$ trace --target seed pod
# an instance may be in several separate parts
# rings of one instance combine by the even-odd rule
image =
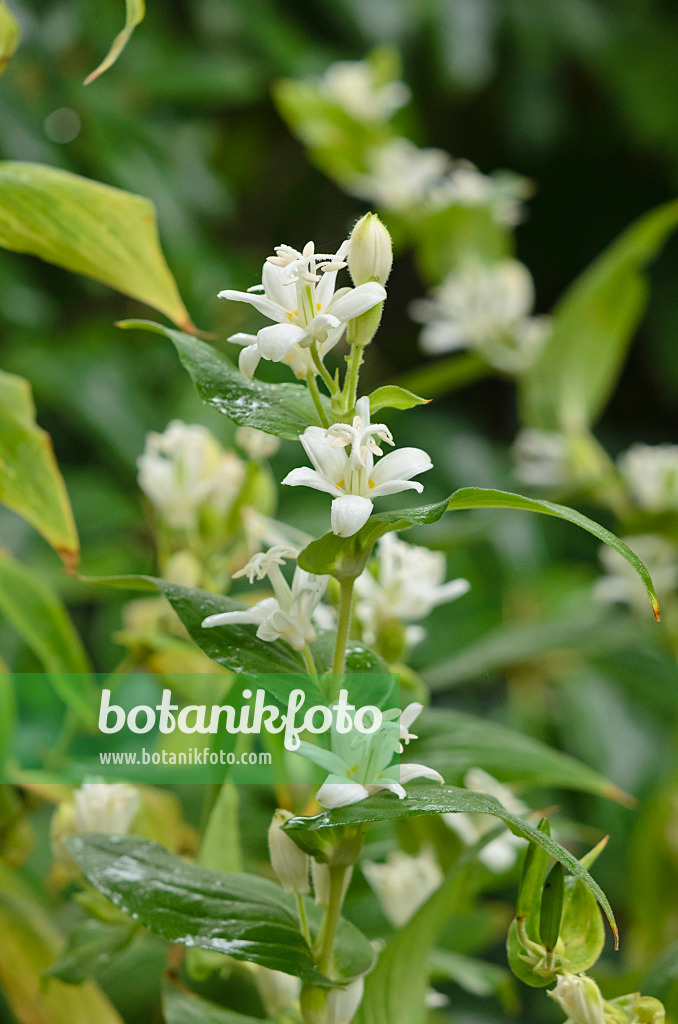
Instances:
[[[557,861],[549,873],[544,885],[541,904],[539,927],[541,941],[548,950],[553,950],[558,940],[563,908],[565,875],[563,865]]]
[[[549,856],[544,849],[531,842],[526,851],[517,900],[516,917],[527,920],[538,908],[543,885],[544,875]],[[550,835],[550,826],[547,818],[542,818],[537,829],[547,835]],[[538,939],[538,935],[534,934],[531,938]]]

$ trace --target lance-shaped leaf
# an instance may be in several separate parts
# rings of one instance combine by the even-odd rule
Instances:
[[[0,371],[0,501],[19,514],[38,530],[59,554],[67,566],[74,568],[78,562],[79,546],[76,528],[64,482],[55,459],[49,435],[36,424],[34,406],[29,383],[21,377]]]
[[[136,26],[143,20],[145,13],[145,0],[125,0],[126,18],[124,27],[115,38],[107,55],[97,68],[87,76],[83,84],[88,85],[112,66],[125,48]]]
[[[371,516],[361,530],[352,537],[344,538],[329,533],[308,545],[301,553],[298,560],[300,566],[310,572],[335,575],[338,579],[360,575],[377,539],[388,532],[403,530],[418,524],[428,524],[438,521],[446,511],[467,510],[480,508],[511,509],[534,512],[566,520],[585,530],[617,551],[635,570],[645,586],[656,619],[660,618],[659,605],[650,574],[644,564],[627,545],[604,527],[573,509],[544,500],[529,498],[509,492],[492,489],[468,487],[458,490],[442,502],[396,512],[379,513]]]
[[[391,408],[399,410],[405,410],[423,404],[428,404],[429,400],[421,397],[397,385],[386,385],[377,389],[369,396],[370,402],[370,413],[373,414],[384,408]]]
[[[678,225],[678,201],[672,201],[654,209],[637,220],[575,280],[555,309],[552,334],[538,359],[522,378],[521,404],[523,420],[528,426],[578,433],[594,423],[607,402],[623,363],[627,349],[645,308],[648,291],[646,268]]]
[[[184,366],[192,378],[203,401],[226,415],[238,425],[253,427],[283,438],[296,440],[308,425],[320,425],[320,421],[307,387],[290,383],[275,384],[248,379],[223,355],[212,346],[189,335],[149,321],[122,321],[118,326],[125,328],[137,328],[161,334],[173,342]],[[323,397],[323,405],[330,416],[330,402]]]
[[[68,848],[92,884],[119,908],[154,933],[172,942],[214,951],[297,976],[313,984],[323,985],[332,984],[315,968],[311,952],[300,932],[296,899],[270,880],[246,873],[220,873],[190,864],[153,842],[129,836],[108,836],[93,834],[73,837],[67,841]],[[374,952],[365,935],[343,918],[338,928],[335,955],[336,980],[346,982],[369,971],[374,963]],[[310,899],[305,904],[312,934],[319,929],[322,912]]]
[[[20,42],[20,31],[18,23],[14,15],[8,8],[4,0],[0,0],[0,75],[2,74],[11,58],[15,52]]]
[[[17,252],[30,254],[68,270],[90,277],[161,312],[180,327],[190,331],[195,330],[161,250],[157,229],[155,208],[148,199],[65,171],[37,164],[8,161],[0,163],[0,246]]]

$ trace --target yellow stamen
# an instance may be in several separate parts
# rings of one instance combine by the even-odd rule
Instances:
[[[344,478],[336,483],[336,485],[338,488],[342,488],[344,486],[345,482]]]
[[[318,312],[320,312],[322,308],[322,307],[321,303],[316,303],[316,308]]]
[[[373,480],[371,478],[369,481],[369,488],[372,489],[376,486]]]

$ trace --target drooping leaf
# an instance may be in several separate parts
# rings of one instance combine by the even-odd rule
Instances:
[[[170,982],[165,982],[163,989],[163,1018],[167,1024],[262,1024],[262,1018],[254,1018],[229,1010],[191,992],[184,991]]]
[[[320,425],[320,421],[307,387],[291,383],[275,384],[247,379],[229,360],[212,346],[189,335],[149,321],[127,320],[117,326],[151,331],[163,335],[173,342],[184,366],[192,378],[203,401],[226,415],[238,425],[254,427],[283,438],[296,440],[308,425]],[[329,415],[329,400],[322,398],[323,403]]]
[[[121,909],[154,933],[173,942],[214,951],[297,976],[312,983],[323,985],[328,981],[314,966],[311,953],[300,933],[295,898],[267,879],[248,874],[215,872],[188,863],[155,843],[128,836],[108,836],[92,834],[75,836],[66,841],[70,851],[92,884]],[[372,946],[359,930],[343,919],[338,929],[335,963],[338,979],[347,981],[368,971],[374,962]],[[307,899],[306,908],[312,932],[317,932],[323,912]]]
[[[575,280],[555,309],[553,332],[539,358],[522,378],[521,405],[524,424],[537,428],[577,433],[593,424],[606,404],[622,366],[627,349],[645,308],[648,289],[645,269],[678,225],[678,201],[672,201],[654,209],[637,220]]]
[[[407,798],[400,800],[390,794],[385,795],[380,793],[360,802],[311,817],[296,817],[289,820],[283,827],[300,847],[311,854],[319,849],[324,830],[341,825],[364,824],[379,821],[391,821],[418,815],[448,813],[477,813],[490,814],[503,820],[513,832],[541,846],[592,891],[606,915],[616,938],[617,932],[615,920],[607,897],[579,861],[552,838],[507,810],[494,798],[488,795],[452,786],[439,787],[428,784],[409,784],[407,790]]]
[[[47,970],[46,974],[72,985],[78,985],[89,978],[93,978],[111,962],[115,955],[128,946],[133,937],[135,929],[133,925],[115,924],[90,919],[83,922],[71,931],[65,948]]]
[[[420,405],[427,404],[430,400],[421,397],[397,385],[385,385],[375,390],[370,396],[370,413],[374,414],[380,410],[386,408],[405,410]]]
[[[87,76],[84,82],[85,86],[89,84],[111,67],[116,61],[126,46],[136,26],[143,20],[145,13],[145,0],[125,0],[126,18],[124,27],[115,38],[109,52],[97,68]]]
[[[571,508],[544,500],[524,497],[513,493],[488,488],[466,487],[456,491],[446,500],[437,503],[399,511],[374,514],[354,537],[343,538],[330,533],[311,543],[301,552],[298,561],[300,566],[310,572],[333,575],[340,578],[357,575],[363,570],[376,539],[388,532],[403,530],[417,524],[428,524],[438,521],[446,511],[466,510],[482,508],[511,509],[534,512],[564,519],[585,530],[617,551],[632,567],[640,577],[646,588],[655,617],[659,620],[659,604],[649,572],[637,555],[622,541],[604,527]]]
[[[69,568],[74,568],[78,563],[79,547],[77,532],[64,482],[55,459],[49,435],[38,426],[29,383],[21,377],[0,371],[0,501],[27,520],[54,548]]]
[[[15,17],[6,5],[5,0],[0,0],[0,75],[3,73],[9,61],[17,49],[20,41],[20,31],[18,23]]]
[[[195,330],[164,257],[159,243],[154,206],[148,199],[62,170],[37,164],[6,161],[0,163],[0,246],[17,252],[30,254],[66,269],[92,278],[159,311],[185,330]]]

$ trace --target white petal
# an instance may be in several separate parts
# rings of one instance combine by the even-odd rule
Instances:
[[[372,511],[372,503],[370,499],[354,495],[341,495],[332,502],[331,517],[332,532],[341,537],[353,536],[367,521]]]
[[[333,495],[337,495],[341,493],[338,488],[316,471],[307,467],[301,467],[290,471],[282,481],[282,485],[297,486],[307,486]]]
[[[432,355],[441,354],[463,348],[466,344],[466,336],[460,325],[450,321],[435,321],[425,326],[420,335],[419,342],[422,351]]]
[[[232,301],[238,301],[248,303],[270,319],[280,322],[287,319],[286,315],[287,311],[271,300],[264,295],[253,293],[243,292],[231,290],[225,290],[218,293],[218,298],[225,298]]]
[[[268,598],[259,602],[251,608],[213,614],[205,618],[201,624],[203,628],[215,627],[224,625],[243,624],[259,624],[278,604],[275,598]]]
[[[401,783],[405,784],[415,778],[428,778],[437,781],[442,785],[444,781],[443,777],[435,770],[424,765],[410,763],[400,765],[399,771]]]
[[[287,268],[277,267],[266,260],[262,269],[262,282],[267,297],[282,308],[292,313],[296,299],[296,291],[294,285],[288,285],[282,284],[288,274]]]
[[[238,344],[244,346],[249,346],[256,343],[257,337],[256,335],[249,334],[240,332],[228,337],[227,341],[231,343]]]
[[[369,796],[368,789],[357,783],[324,783],[316,794],[316,799],[321,806],[328,808],[342,807],[362,801]]]
[[[343,449],[333,447],[333,439],[327,436],[325,429],[318,427],[308,427],[300,437],[301,442],[315,469],[328,481],[338,487],[340,481],[345,480],[348,470],[348,459]]]
[[[326,311],[337,317],[343,322],[353,319],[386,299],[386,292],[382,285],[375,282],[368,282],[357,287],[340,297],[335,296]]]
[[[253,344],[244,348],[240,353],[238,363],[241,374],[251,380],[261,358],[261,355],[257,344]]]
[[[398,796],[399,799],[403,799],[407,796],[406,792],[402,786],[396,783],[385,783],[383,784],[374,784],[368,785],[369,795],[373,795],[382,790],[386,790],[393,793]]]
[[[261,356],[272,361],[282,361],[295,346],[306,338],[307,332],[302,328],[295,325],[280,323],[263,328],[257,335],[257,342]]]
[[[438,605],[452,601],[466,594],[470,589],[470,582],[463,578],[457,578],[435,588],[431,596],[435,605]]]
[[[416,702],[412,702],[401,713],[399,721],[401,728],[409,729],[409,726],[412,725],[423,709],[423,704]]]
[[[428,453],[421,449],[412,447],[405,447],[389,453],[378,461],[371,475],[377,489],[390,481],[408,481],[413,477],[431,469],[433,465]],[[379,493],[390,493],[383,490]]]

